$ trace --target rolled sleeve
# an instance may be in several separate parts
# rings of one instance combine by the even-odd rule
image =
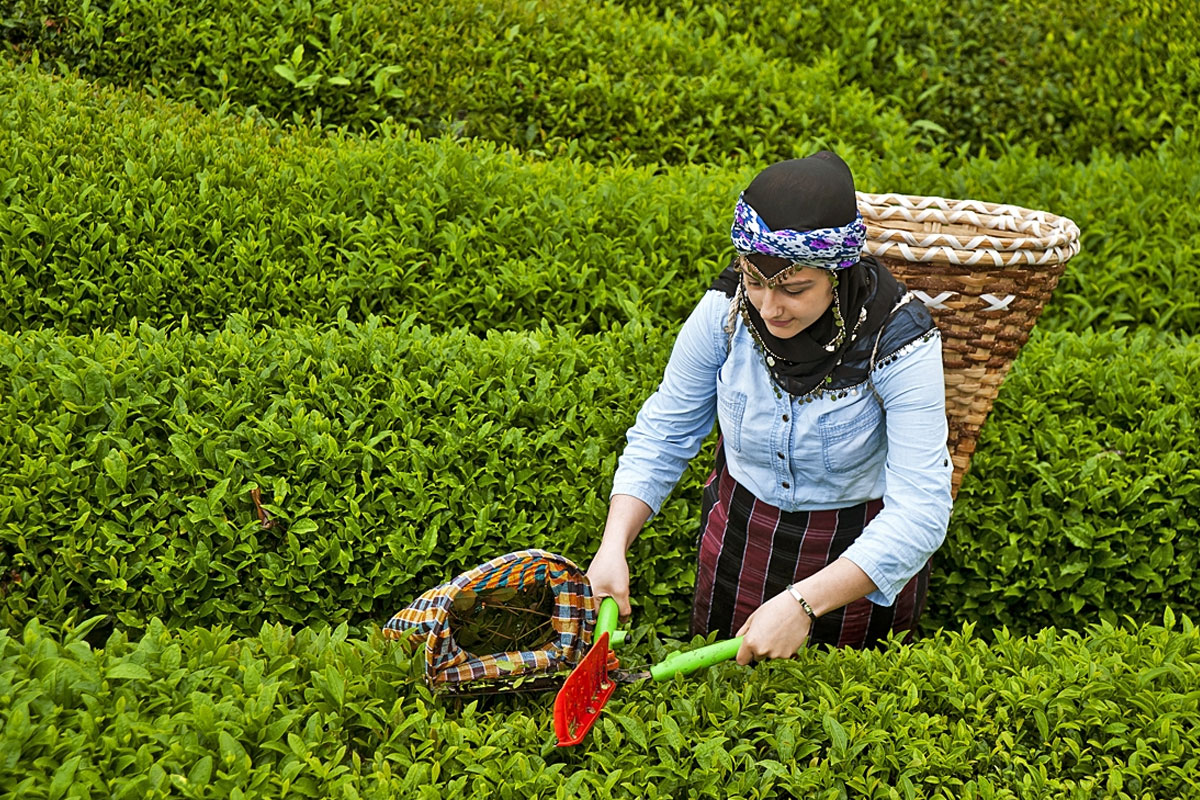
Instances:
[[[611,494],[631,495],[645,502],[655,516],[711,430],[716,417],[716,376],[725,358],[722,325],[729,299],[719,292],[708,291],[681,328],[659,386],[641,407],[634,424],[627,432],[627,444],[618,461]]]
[[[893,363],[875,371],[874,383],[884,403],[887,446],[883,507],[843,556],[861,568],[878,588],[867,597],[876,604],[890,606],[908,581],[921,569],[945,539],[952,504],[951,481],[953,470],[947,446],[948,427],[945,406],[945,391],[940,338],[935,336]]]

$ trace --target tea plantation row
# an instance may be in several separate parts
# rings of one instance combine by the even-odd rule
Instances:
[[[1049,0],[1005,4],[874,0],[847,8],[841,3],[738,2],[722,11],[691,2],[649,0],[580,6],[560,0],[523,3],[398,3],[381,0],[281,2],[208,0],[180,6],[167,0],[134,0],[82,5],[61,0],[17,0],[0,23],[10,53],[27,59],[31,54],[87,77],[195,102],[212,111],[236,107],[279,120],[305,119],[366,130],[389,118],[408,123],[427,134],[480,137],[544,154],[647,163],[724,162],[742,157],[757,163],[791,157],[816,142],[856,147],[877,156],[939,144],[976,150],[1021,141],[1066,161],[1087,159],[1097,147],[1133,155],[1171,138],[1178,129],[1196,132],[1200,22],[1186,0],[1122,0],[1099,7]]]
[[[589,160],[650,162],[721,161],[742,154],[758,160],[792,152],[797,143],[846,140],[881,153],[888,139],[899,149],[919,143],[903,117],[864,90],[843,88],[833,60],[800,69],[773,61],[747,43],[610,6],[551,0],[533,3],[481,3],[457,0],[434,4],[372,0],[302,2],[203,0],[186,4],[138,0],[81,6],[56,0],[19,0],[3,34],[14,57],[38,57],[91,79],[195,102],[210,111],[253,108],[259,119],[310,120],[367,131],[389,118],[409,124],[427,136],[478,137],[550,155],[577,155]]]
[[[568,329],[488,335],[353,322],[263,332],[240,318],[215,335],[133,326],[130,332],[73,337],[46,330],[0,336],[0,565],[5,569],[2,624],[58,618],[79,608],[135,628],[157,615],[171,626],[227,624],[248,633],[266,622],[380,624],[420,592],[496,555],[533,545],[586,563],[595,548],[624,431],[662,372],[673,338],[659,329],[634,325],[580,340]],[[929,620],[954,627],[963,618],[1028,633],[1048,624],[1071,629],[1095,617],[1153,619],[1169,604],[1193,609],[1200,600],[1200,563],[1191,544],[1200,532],[1200,462],[1194,450],[1177,446],[1194,435],[1200,344],[1143,334],[1035,335],[1007,381],[958,501],[947,543],[937,557]],[[675,626],[689,609],[698,488],[712,461],[706,449],[632,555],[635,595],[647,620]],[[264,526],[251,495],[257,488],[274,525]]]
[[[1084,633],[1043,632],[1033,638],[978,638],[969,628],[880,652],[814,651],[751,669],[729,664],[665,685],[620,686],[584,746],[566,751],[553,746],[551,705],[544,696],[492,705],[435,702],[422,682],[422,661],[392,642],[348,638],[345,627],[318,632],[265,624],[254,638],[237,639],[228,628],[169,631],[156,620],[140,638],[115,633],[97,650],[85,638],[88,627],[27,625],[0,634],[0,749],[9,794],[27,800],[79,798],[434,798],[771,798],[775,797],[868,798],[1195,797],[1200,745],[1200,636],[1190,620],[1166,614],[1166,627],[1092,625]],[[663,657],[664,646],[655,638],[622,656],[631,663]]]
[[[300,2],[14,0],[0,14],[0,176],[0,795],[24,798],[465,797],[1199,797],[1200,635],[1186,616],[1199,605],[1200,457],[1194,451],[1200,343],[1151,329],[1195,332],[1200,318],[1197,97],[1197,18],[1175,0],[1078,9],[1056,0],[924,5],[874,0],[852,7],[735,4],[729,12],[644,0],[619,4]],[[549,694],[468,705],[433,698],[406,648],[381,641],[374,629],[419,592],[497,553],[538,545],[585,563],[595,548],[622,434],[661,373],[676,328],[726,258],[731,200],[761,164],[832,145],[852,163],[860,190],[982,198],[1056,211],[1080,222],[1084,242],[1003,389],[959,496],[946,545],[937,554],[924,633],[918,643],[872,653],[811,651],[751,669],[725,665],[669,686],[623,686],[580,751],[552,747]],[[628,666],[658,659],[688,613],[700,482],[711,461],[712,440],[631,555],[637,631]]]
[[[1136,154],[1183,131],[1195,134],[1200,116],[1200,72],[1193,67],[1200,58],[1200,18],[1190,0],[1117,0],[1100,5],[1061,0],[1018,0],[1000,5],[989,0],[869,0],[852,4],[825,2],[797,4],[775,0],[736,0],[716,8],[690,0],[620,0],[626,9],[655,9],[662,18],[720,36],[741,37],[799,69],[832,59],[847,86],[869,90],[939,141],[1001,150],[1011,142],[1037,143],[1039,152],[1058,155],[1069,161],[1087,161],[1098,150]]]
[[[231,311],[243,310],[259,324],[333,320],[341,308],[355,321],[377,314],[475,331],[526,329],[544,319],[588,333],[636,318],[667,329],[677,326],[729,256],[729,210],[751,171],[602,169],[569,160],[537,164],[485,143],[427,142],[401,129],[382,133],[371,142],[304,129],[284,133],[124,91],[97,90],[76,79],[57,79],[11,64],[0,73],[0,280],[0,330],[52,327],[74,333],[122,326],[134,317],[157,324],[217,329]],[[1200,195],[1200,147],[1182,138],[1133,158],[1098,155],[1086,165],[1056,167],[1028,152],[961,161],[956,167],[912,152],[883,159],[848,152],[862,190],[980,198],[1050,210],[1075,219],[1083,230],[1082,251],[1072,262],[1039,326],[1075,330],[1142,324],[1200,330],[1200,209],[1185,199]]]

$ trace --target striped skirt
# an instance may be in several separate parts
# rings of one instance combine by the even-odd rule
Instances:
[[[723,447],[718,443],[716,465],[705,486],[699,536],[699,558],[691,630],[694,635],[717,631],[718,639],[731,638],[754,610],[793,583],[810,576],[838,558],[860,534],[882,507],[882,500],[875,500],[841,510],[785,512],[758,499],[727,472]],[[930,570],[929,562],[906,584],[891,607],[880,606],[863,598],[816,619],[808,644],[863,648],[878,645],[890,631],[908,632],[910,637],[924,608]]]

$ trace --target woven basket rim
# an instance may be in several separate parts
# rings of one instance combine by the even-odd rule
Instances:
[[[868,238],[865,249],[871,256],[887,255],[914,262],[937,262],[964,265],[984,264],[992,266],[1049,265],[1067,261],[1078,252],[1080,232],[1075,222],[1067,217],[1025,207],[967,199],[961,200],[936,196],[920,196],[891,193],[875,194],[858,192],[859,209],[867,226]],[[940,230],[941,225],[971,228],[970,233]],[[925,230],[916,231],[903,227],[902,223],[924,226]]]

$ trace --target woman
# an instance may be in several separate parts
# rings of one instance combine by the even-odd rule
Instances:
[[[693,633],[744,636],[737,662],[792,656],[806,642],[858,647],[874,646],[891,631],[912,631],[923,609],[931,556],[944,539],[952,502],[940,337],[929,314],[879,262],[861,254],[866,237],[849,168],[837,155],[824,151],[808,158],[781,162],[764,169],[739,197],[731,233],[737,256],[706,293],[680,331],[660,386],[641,408],[617,467],[603,540],[587,572],[595,596],[616,598],[623,616],[630,615],[627,549],[676,484],[717,418],[721,432],[715,466],[705,486],[699,538],[699,562],[691,628]]]

